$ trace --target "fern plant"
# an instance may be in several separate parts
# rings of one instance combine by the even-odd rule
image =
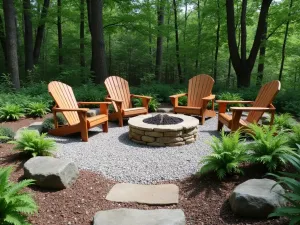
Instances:
[[[146,96],[150,96],[153,98],[149,101],[148,108],[150,112],[156,112],[160,104],[156,96],[157,95],[149,94],[144,95]],[[141,107],[143,106],[142,99],[138,98],[134,98],[133,101],[133,105],[136,107]]]
[[[287,113],[282,113],[284,114],[276,115],[274,117],[274,122],[273,124],[279,128],[277,129],[291,129],[296,122],[294,118],[293,118],[291,114]],[[270,122],[270,119],[269,120]]]
[[[26,113],[28,116],[37,117],[42,117],[48,113],[49,112],[50,112],[49,108],[48,107],[45,103],[39,102],[33,102],[29,103],[26,109]]]
[[[250,153],[251,157],[251,161],[255,163],[261,163],[265,165],[269,171],[273,171],[277,169],[281,165],[285,165],[287,161],[286,162],[285,155],[295,155],[294,149],[288,146],[289,141],[287,135],[284,134],[284,131],[278,131],[276,126],[269,127],[271,126],[259,126],[256,124],[250,124],[249,127],[251,131],[250,136],[255,140],[247,146],[251,152]]]
[[[289,218],[290,220],[290,225],[295,225],[300,223],[300,181],[299,183],[300,177],[300,157],[298,154],[297,156],[293,155],[287,155],[286,160],[292,164],[295,168],[296,169],[296,173],[279,172],[279,175],[275,174],[267,174],[274,177],[278,180],[277,184],[284,184],[288,189],[285,194],[282,195],[289,203],[287,207],[281,207],[277,208],[274,212],[269,215],[269,217],[280,217],[280,216]],[[300,145],[298,145],[298,149],[300,150]]]
[[[0,143],[4,143],[8,141],[13,139],[15,135],[16,134],[12,131],[13,130],[7,127],[1,126],[0,127]]]
[[[35,182],[32,180],[24,180],[18,183],[9,182],[9,178],[12,171],[12,167],[0,168],[0,225],[30,225],[27,220],[27,215],[36,213],[38,208],[35,202],[31,196],[27,193],[21,192],[21,190]]]
[[[297,144],[300,143],[300,125],[297,125],[292,127],[292,131],[289,135],[289,141],[290,147],[295,148],[297,148]]]
[[[14,120],[12,121],[19,120],[21,116],[22,117],[24,116],[23,111],[20,106],[13,104],[6,104],[6,105],[0,108],[0,119],[3,120],[7,121]]]
[[[47,156],[52,155],[52,152],[57,149],[56,148],[55,141],[54,141],[50,139],[45,139],[46,133],[40,135],[36,132],[31,130],[24,130],[21,135],[20,139],[15,141],[10,141],[9,143],[17,144],[16,145],[14,149],[19,150],[32,155],[33,157],[40,156]]]
[[[221,138],[213,137],[212,141],[211,146],[213,150],[213,153],[205,157],[200,163],[204,163],[199,172],[201,174],[205,174],[212,171],[216,172],[219,179],[223,179],[227,174],[237,173],[238,174],[242,174],[243,172],[240,168],[241,163],[247,161],[248,157],[245,146],[245,143],[241,141],[241,136],[239,131],[226,135],[223,129],[221,133]]]

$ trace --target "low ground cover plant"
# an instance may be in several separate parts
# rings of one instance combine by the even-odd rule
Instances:
[[[0,108],[0,120],[7,121],[14,121],[19,120],[22,116],[23,118],[24,114],[23,109],[18,105],[12,104],[8,104]]]
[[[246,153],[246,149],[245,142],[241,141],[241,135],[239,130],[233,133],[227,134],[226,135],[223,129],[221,133],[221,138],[213,137],[212,141],[211,146],[213,150],[213,153],[205,157],[199,162],[205,164],[201,168],[199,172],[201,174],[205,174],[212,171],[215,171],[219,179],[223,179],[227,174],[231,174],[235,173],[237,174],[241,174],[244,172],[240,169],[240,165],[248,160],[248,156]]]
[[[52,154],[56,149],[56,144],[54,140],[49,139],[45,139],[46,133],[39,135],[36,131],[30,130],[23,130],[20,139],[15,141],[10,141],[9,143],[15,144],[17,145],[13,148],[15,149],[23,152],[33,157],[40,156],[47,156],[52,155]]]
[[[253,139],[254,141],[248,145],[249,151],[250,149],[251,161],[254,163],[261,163],[265,165],[269,171],[274,171],[280,166],[286,165],[285,155],[296,155],[294,149],[289,146],[289,140],[287,136],[284,131],[280,130],[275,126],[260,126],[256,124],[249,125],[251,131],[249,134]]]
[[[300,168],[300,161],[299,156],[290,155],[285,159],[292,165],[293,165],[297,172],[293,173],[284,172],[280,172],[277,174],[267,174],[277,179],[278,180],[277,184],[282,184],[286,187],[287,187],[286,193],[282,196],[289,202],[288,206],[284,207],[280,207],[276,209],[273,213],[268,216],[271,217],[286,217],[290,219],[290,223],[291,225],[295,225],[300,223]],[[298,145],[299,151],[300,149],[300,145]]]
[[[26,109],[26,115],[34,117],[42,117],[47,114],[50,110],[46,104],[42,102],[33,102],[29,103]]]
[[[288,135],[289,139],[289,143],[290,147],[295,148],[297,148],[297,146],[300,142],[300,124],[296,125],[292,127],[292,132]]]
[[[12,131],[13,130],[7,127],[1,126],[0,127],[0,137],[3,137],[1,138],[0,139],[0,143],[6,143],[8,141],[13,139],[15,135],[16,134]]]
[[[54,123],[54,118],[52,117],[53,118],[48,118],[43,121],[42,126],[42,132],[46,133],[47,132],[50,130],[55,128]],[[67,122],[65,118],[62,113],[58,113],[56,114],[58,125],[65,125]]]
[[[32,180],[24,180],[17,183],[13,183],[8,180],[12,171],[12,167],[7,167],[1,168],[0,166],[0,225],[30,225],[27,220],[27,215],[37,213],[38,208],[37,205],[30,194],[22,191],[25,187],[33,184],[35,182]]]
[[[274,121],[273,125],[275,125],[279,128],[277,129],[290,129],[297,123],[293,117],[290,113],[283,113],[279,115],[275,115],[274,117]],[[269,120],[270,122],[270,119]]]

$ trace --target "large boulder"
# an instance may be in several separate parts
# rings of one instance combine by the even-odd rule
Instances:
[[[59,159],[51,157],[34,157],[27,161],[24,165],[24,176],[27,178],[33,179],[36,181],[35,184],[41,187],[53,189],[62,189],[70,187],[74,183],[77,178],[79,174],[78,168],[76,166],[73,162],[67,160]]]
[[[237,186],[232,193],[229,199],[230,206],[233,212],[241,216],[249,217],[262,218],[267,218],[269,214],[273,212],[277,207],[283,206],[287,203],[281,195],[285,193],[284,189],[279,185],[273,186],[277,183],[275,181],[268,179],[251,179]]]
[[[100,211],[95,214],[94,218],[93,225],[184,225],[186,224],[185,220],[185,216],[183,211],[179,209],[164,209],[150,210],[146,210],[130,209],[122,208],[120,209],[116,209],[104,211]]]

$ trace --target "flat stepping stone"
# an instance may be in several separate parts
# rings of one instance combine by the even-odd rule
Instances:
[[[68,160],[59,159],[51,157],[35,157],[28,160],[24,165],[24,178],[35,179],[35,184],[41,187],[52,189],[62,189],[70,187],[76,180],[79,174],[77,166],[72,162]]]
[[[31,123],[28,127],[25,127],[19,128],[15,134],[14,138],[15,140],[19,140],[22,136],[22,132],[25,130],[29,130],[34,131],[38,134],[41,134],[42,132],[42,122],[33,122],[35,123]]]
[[[106,199],[110,201],[121,202],[134,202],[152,205],[160,205],[177,204],[179,197],[179,187],[173,184],[151,185],[145,185],[125,183],[121,183],[113,186],[106,197]]]
[[[104,211],[100,211],[95,214],[94,219],[93,225],[184,225],[186,224],[184,212],[179,209],[164,209],[150,210],[146,210],[130,209],[122,208],[120,209],[116,209]]]
[[[92,117],[100,114],[100,109],[98,108],[93,108],[89,109],[87,113],[87,117]]]

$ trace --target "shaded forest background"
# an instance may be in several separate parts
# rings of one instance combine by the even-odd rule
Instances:
[[[133,85],[147,84],[151,83],[180,84],[186,83],[191,76],[203,73],[213,76],[219,89],[254,86],[275,79],[280,79],[286,89],[297,89],[300,82],[300,32],[299,16],[300,12],[300,1],[290,0],[226,0],[146,0],[142,1],[116,0],[44,0],[16,0],[12,1],[2,0],[0,4],[0,35],[2,48],[0,48],[0,72],[3,81],[11,80],[17,89],[16,80],[18,76],[22,86],[41,81],[60,80],[72,85],[78,85],[90,82],[101,84],[107,75],[116,75],[124,77]],[[12,71],[8,54],[13,49],[9,43],[11,39],[7,29],[7,20],[15,21],[15,28],[18,72]],[[258,30],[262,30],[259,40],[258,48],[251,68],[251,56]],[[5,11],[7,3],[13,6],[14,14]],[[251,75],[250,83],[240,81]],[[231,42],[235,36],[236,50]],[[230,3],[234,12],[231,18]],[[266,19],[260,19],[264,12]]]

